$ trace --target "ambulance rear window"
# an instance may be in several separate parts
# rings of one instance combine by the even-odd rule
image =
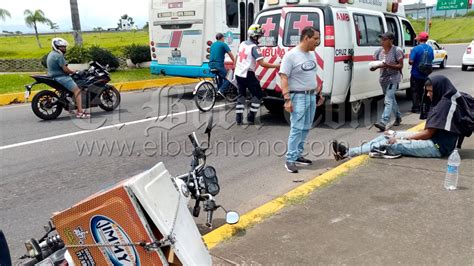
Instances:
[[[297,46],[300,42],[300,38],[301,32],[305,27],[310,26],[314,27],[319,30],[319,16],[317,13],[301,12],[289,12],[286,17],[284,33],[283,45],[289,47]]]
[[[259,38],[259,46],[263,46],[272,47],[277,46],[278,40],[278,36],[279,26],[281,15],[279,14],[273,14],[275,15],[263,16],[259,18],[257,23],[261,25],[264,31],[264,35],[263,36]]]

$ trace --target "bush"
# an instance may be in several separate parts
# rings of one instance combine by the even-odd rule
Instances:
[[[125,57],[130,59],[134,65],[135,64],[136,64],[144,62],[151,61],[151,57],[149,47],[146,45],[141,45],[133,44],[131,45],[125,46],[123,49],[123,53]]]
[[[66,55],[65,56],[67,62],[68,60],[68,63],[75,64],[88,63],[91,59],[88,49],[82,46],[74,46],[72,47],[67,49]]]
[[[463,16],[468,17],[474,17],[474,10],[468,12]]]
[[[89,53],[91,60],[96,61],[102,65],[104,66],[109,65],[109,67],[112,71],[118,68],[119,66],[119,60],[108,50],[95,45],[89,49]]]

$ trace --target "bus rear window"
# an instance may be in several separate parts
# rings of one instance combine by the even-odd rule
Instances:
[[[289,47],[297,46],[300,41],[301,32],[305,27],[310,26],[315,27],[313,28],[319,29],[319,16],[317,13],[297,12],[291,12],[287,14],[285,25],[284,34],[283,45]]]
[[[279,14],[275,14],[273,15],[265,16],[261,16],[258,21],[258,24],[262,25],[263,31],[264,29],[264,34],[263,36],[259,38],[259,46],[265,46],[272,47],[277,46],[278,40],[278,32],[281,15]]]

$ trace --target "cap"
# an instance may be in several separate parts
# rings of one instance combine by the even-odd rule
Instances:
[[[216,40],[219,40],[225,36],[221,33],[217,33],[219,34],[216,34]]]
[[[420,32],[417,37],[417,40],[420,41],[424,41],[428,40],[429,36],[427,32]]]
[[[386,32],[384,33],[379,35],[380,38],[394,40],[395,38],[395,37],[394,33],[390,32]]]

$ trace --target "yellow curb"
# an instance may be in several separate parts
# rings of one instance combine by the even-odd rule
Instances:
[[[350,160],[314,178],[306,183],[275,199],[241,216],[239,223],[234,225],[224,225],[203,236],[203,239],[209,249],[213,248],[217,245],[225,240],[230,238],[238,233],[247,229],[261,222],[265,219],[275,214],[280,210],[291,203],[307,196],[318,188],[330,183],[337,179],[341,175],[361,165],[370,158],[366,155],[361,155]],[[423,129],[425,124],[424,122],[408,130],[409,131],[417,131]]]
[[[199,79],[188,78],[174,77],[170,77],[172,78],[167,78],[137,81],[116,83],[111,83],[116,87],[122,92],[126,91],[139,90],[150,88],[169,86],[178,85],[190,84],[195,83],[199,81]],[[25,101],[24,92],[16,93],[0,94],[0,106],[17,103],[24,103]],[[38,91],[32,91],[29,99],[31,100]]]

